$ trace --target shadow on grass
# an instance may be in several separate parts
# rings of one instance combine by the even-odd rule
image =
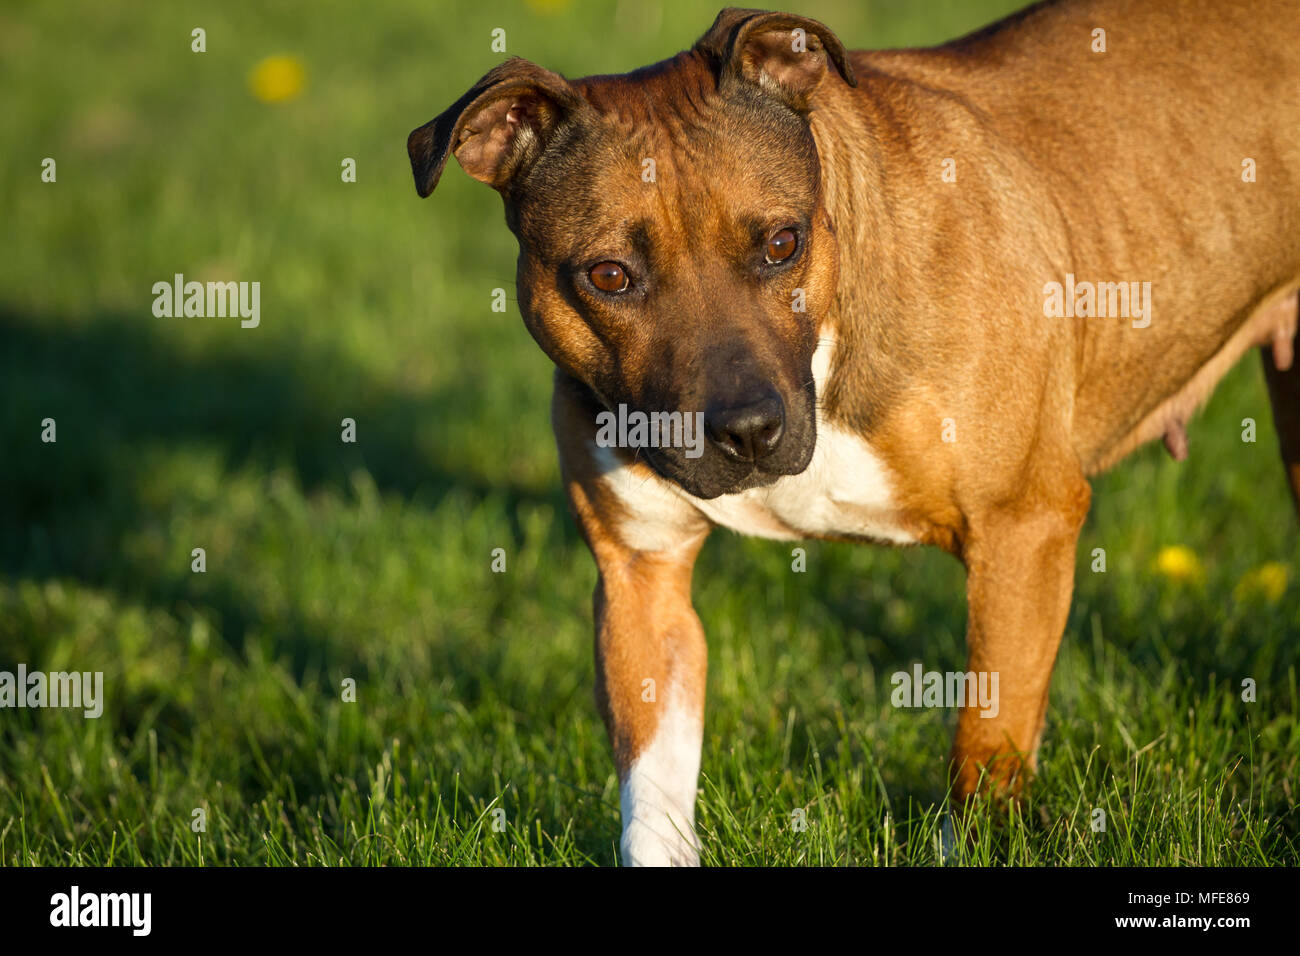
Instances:
[[[431,422],[474,416],[480,385],[471,381],[417,395],[396,391],[371,381],[340,356],[251,347],[242,342],[213,354],[188,354],[145,328],[137,316],[107,313],[74,322],[63,316],[31,315],[0,305],[0,404],[5,409],[0,432],[6,459],[0,478],[0,572],[15,578],[71,577],[145,603],[170,608],[193,597],[173,576],[130,562],[123,547],[126,537],[155,514],[141,492],[149,483],[150,446],[195,447],[220,456],[224,474],[248,465],[291,468],[305,492],[330,487],[346,491],[357,468],[368,472],[380,493],[395,494],[431,508],[453,491],[472,500],[502,499],[517,540],[522,539],[521,510],[543,504],[564,512],[561,488],[541,491],[444,468],[416,449],[416,435]],[[238,649],[255,612],[241,604],[232,585],[215,574],[205,597],[221,616],[225,640]],[[49,467],[40,435],[44,418],[56,420],[59,468]],[[347,415],[361,422],[363,442],[341,443],[338,422]],[[291,620],[285,638],[291,647],[309,639]],[[577,531],[567,526],[563,534],[576,543]]]

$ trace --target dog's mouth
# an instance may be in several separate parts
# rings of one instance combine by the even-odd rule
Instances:
[[[675,484],[692,497],[707,500],[769,486],[784,478],[802,473],[811,462],[816,439],[815,423],[810,420],[805,429],[801,427],[799,436],[788,435],[779,453],[757,460],[733,460],[711,446],[701,457],[691,459],[675,448],[638,448],[637,459],[647,464],[657,475]]]
[[[642,449],[640,459],[646,463],[661,477],[676,484],[693,497],[707,500],[771,485],[786,475],[797,472],[779,472],[767,470],[753,463],[733,468],[734,474],[701,473],[704,469],[683,468],[672,456],[663,454],[657,449]]]
[[[648,465],[658,476],[674,484],[693,497],[708,500],[770,486],[783,478],[801,474],[811,464],[817,436],[815,386],[810,377],[805,387],[783,395],[770,385],[760,385],[725,403],[716,399],[704,402],[702,411],[681,411],[679,403],[611,402],[601,395],[602,410],[598,416],[597,445],[619,445],[632,452],[631,459]],[[642,411],[644,407],[679,407],[673,411]]]

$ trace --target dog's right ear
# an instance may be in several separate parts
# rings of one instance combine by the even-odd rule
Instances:
[[[440,116],[413,131],[408,138],[408,152],[419,196],[427,197],[438,183],[449,154],[454,154],[467,174],[505,193],[513,179],[540,154],[561,116],[582,106],[583,100],[564,78],[521,58],[513,57],[494,68]]]

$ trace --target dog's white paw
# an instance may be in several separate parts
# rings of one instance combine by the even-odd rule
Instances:
[[[661,814],[651,823],[634,817],[624,829],[621,841],[622,863],[627,866],[700,866],[698,840],[688,828],[684,833],[679,830],[680,824],[674,827],[674,821]]]
[[[631,866],[699,866],[699,842],[693,826],[702,732],[699,715],[673,704],[677,694],[669,693],[663,699],[663,709],[653,738],[629,769],[620,783],[620,801],[623,830],[621,845],[623,864]]]

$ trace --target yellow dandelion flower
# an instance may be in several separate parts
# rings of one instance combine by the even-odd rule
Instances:
[[[1185,582],[1199,580],[1204,573],[1199,560],[1192,550],[1183,546],[1168,546],[1161,549],[1155,560],[1155,568],[1158,573],[1173,581]]]
[[[294,99],[301,93],[305,83],[305,68],[299,59],[289,55],[274,55],[261,60],[252,70],[249,77],[249,85],[256,98],[267,103],[280,103]]]
[[[1268,562],[1248,572],[1241,578],[1234,591],[1235,600],[1242,602],[1261,597],[1269,603],[1276,603],[1287,589],[1290,571],[1288,566],[1280,562]]]

